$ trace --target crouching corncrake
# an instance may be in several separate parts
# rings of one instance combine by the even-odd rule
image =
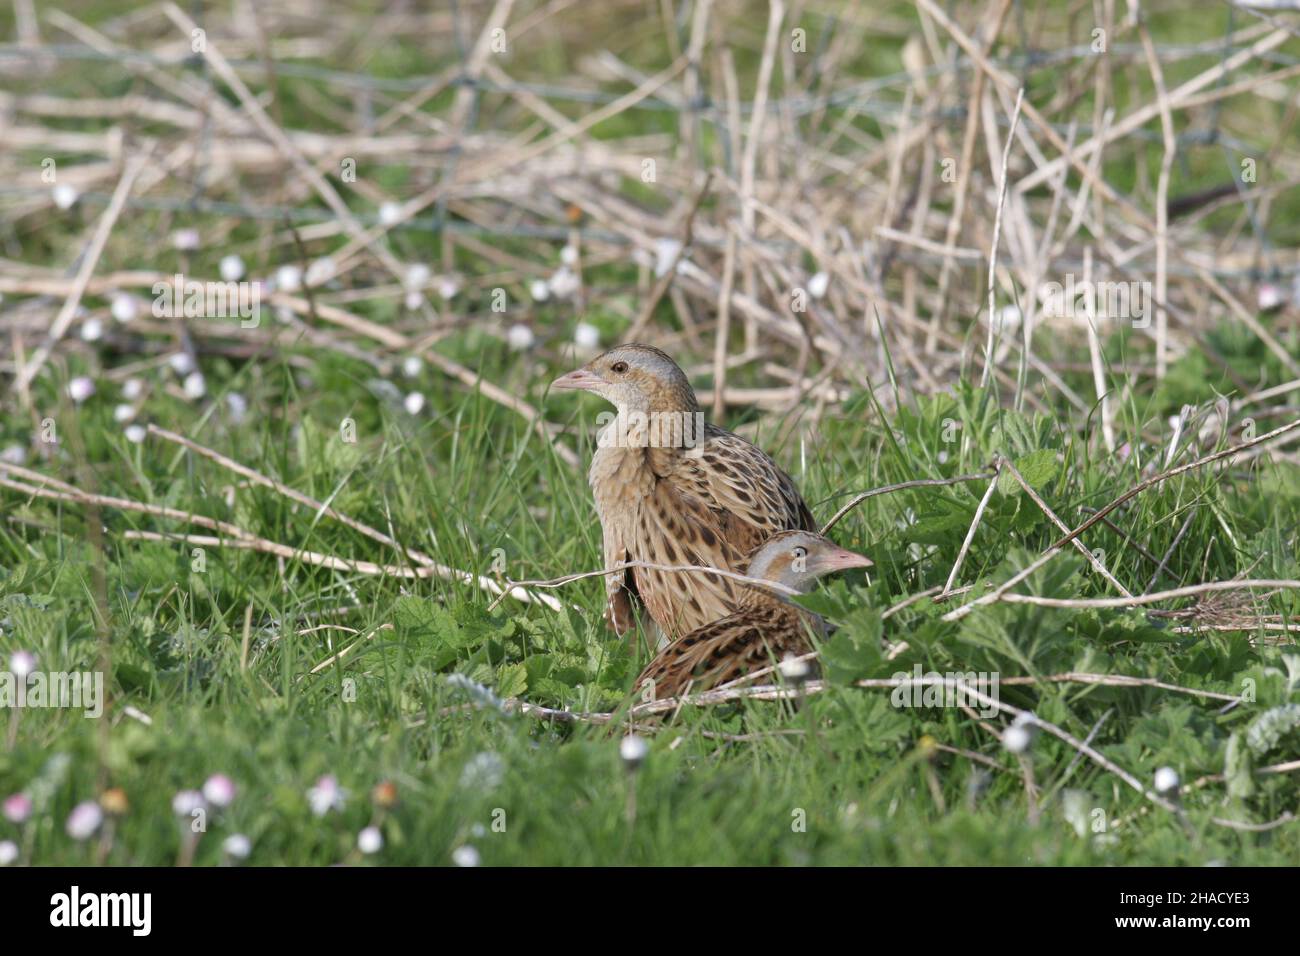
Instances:
[[[786,656],[807,654],[813,650],[812,638],[825,636],[825,623],[821,617],[789,601],[784,594],[758,585],[735,582],[739,592],[734,613],[698,628],[673,642],[653,659],[638,678],[635,687],[654,700],[675,697],[727,683],[761,667],[777,664]],[[821,576],[840,570],[873,565],[867,557],[842,549],[821,534],[807,531],[789,531],[775,534],[748,555],[747,576],[773,582],[802,594],[810,591]]]

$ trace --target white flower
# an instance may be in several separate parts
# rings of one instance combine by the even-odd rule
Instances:
[[[469,760],[463,769],[460,779],[460,786],[466,789],[480,791],[493,790],[502,783],[505,773],[505,763],[498,754],[491,752],[483,752],[477,754]]]
[[[580,323],[575,327],[574,342],[579,348],[589,350],[598,348],[600,344],[600,332],[596,327],[588,323]]]
[[[276,291],[291,292],[297,291],[301,287],[302,279],[302,270],[298,265],[286,264],[277,269],[274,280]]]
[[[507,330],[507,343],[512,350],[521,351],[531,348],[535,341],[534,333],[529,326],[522,324],[514,324]]]
[[[79,194],[76,188],[69,184],[63,183],[54,186],[52,193],[53,201],[58,208],[65,211],[71,208],[78,200]]]
[[[202,398],[206,393],[206,384],[205,379],[202,373],[198,371],[194,371],[185,378],[183,384],[183,390],[186,397],[192,400],[196,400]]]
[[[147,431],[144,426],[137,424],[130,424],[124,431],[125,436],[129,442],[136,444],[142,444],[147,436]]]
[[[174,247],[178,250],[185,251],[190,251],[197,250],[200,245],[200,237],[198,231],[192,228],[184,228],[174,231],[172,238]]]
[[[378,211],[379,222],[385,226],[392,226],[401,221],[402,215],[402,206],[398,203],[389,201],[381,204]]]
[[[230,805],[236,795],[237,789],[234,783],[228,776],[218,773],[210,776],[204,783],[202,795],[212,805],[223,808]]]
[[[103,324],[98,318],[89,318],[81,326],[80,334],[83,341],[90,342],[97,341],[102,338],[104,329]]]
[[[566,245],[561,250],[560,258],[562,263],[567,266],[571,266],[577,263],[579,256],[578,249],[572,245]]]
[[[126,380],[123,384],[121,389],[123,398],[129,401],[134,401],[139,398],[143,391],[144,384],[141,379],[132,377]]]
[[[194,370],[194,362],[190,355],[186,352],[178,352],[170,356],[168,360],[169,365],[177,375],[185,376]]]
[[[476,848],[471,845],[466,844],[455,849],[452,854],[452,859],[455,865],[462,867],[477,867],[480,862],[480,855]]]
[[[402,362],[402,372],[405,377],[412,378],[416,377],[421,374],[423,367],[423,361],[417,356],[409,356]]]
[[[567,267],[562,267],[551,276],[548,282],[549,291],[558,299],[563,300],[573,295],[579,287],[578,275]]]
[[[788,655],[779,662],[778,669],[781,675],[786,681],[796,684],[801,684],[810,676],[810,668],[807,662],[792,656]]]
[[[447,677],[446,682],[449,687],[464,691],[476,705],[491,707],[498,710],[504,710],[504,703],[490,688],[459,673],[453,673]]]
[[[460,290],[459,284],[455,278],[450,276],[445,276],[439,280],[438,291],[439,297],[445,301],[450,301],[458,295]]]
[[[678,239],[663,238],[656,240],[654,246],[654,252],[655,258],[654,273],[657,278],[665,275],[677,259],[683,248],[682,244]]]
[[[536,279],[531,282],[529,288],[531,298],[537,302],[543,302],[550,298],[550,290],[546,281],[541,279]]]
[[[1162,795],[1166,795],[1177,792],[1180,786],[1179,774],[1171,767],[1166,766],[1158,769],[1154,777],[1154,784],[1156,792]]]
[[[323,257],[312,262],[307,269],[305,281],[308,286],[315,286],[327,282],[336,275],[336,265],[331,257]]]
[[[239,424],[243,422],[247,414],[248,409],[248,405],[247,401],[241,393],[235,392],[231,392],[226,394],[226,400],[229,417],[232,423]]]
[[[94,834],[101,824],[103,819],[103,813],[98,803],[94,800],[81,802],[73,809],[66,822],[65,829],[69,836],[78,841],[82,841]]]
[[[404,300],[405,308],[410,311],[416,311],[420,309],[424,302],[424,296],[418,291],[413,290],[406,293]]]
[[[22,465],[26,460],[27,451],[22,445],[15,443],[5,447],[0,453],[0,461],[11,464]]]
[[[421,288],[427,284],[431,278],[431,271],[428,266],[422,263],[414,263],[407,267],[404,278],[404,285],[409,289],[416,289]]]
[[[1003,733],[1002,742],[1008,751],[1014,754],[1021,754],[1028,750],[1032,740],[1032,734],[1027,726],[1012,723]]]
[[[995,312],[994,329],[999,332],[1012,332],[1018,329],[1022,321],[1021,309],[1015,304],[1008,304]]]
[[[194,811],[202,809],[206,806],[203,794],[196,790],[183,790],[178,792],[173,796],[172,806],[173,812],[180,817],[189,817],[193,815]]]
[[[1270,311],[1283,303],[1284,295],[1281,288],[1271,283],[1267,283],[1259,287],[1258,294],[1258,308],[1262,311]]]
[[[113,415],[115,422],[121,424],[129,421],[135,416],[135,409],[130,403],[121,403],[114,407]]]
[[[223,853],[233,859],[246,859],[251,852],[251,842],[247,836],[236,833],[226,838],[222,844]]]
[[[14,676],[21,679],[34,672],[37,662],[35,655],[25,650],[20,650],[13,653],[10,658],[9,669]]]
[[[371,855],[382,849],[384,842],[380,829],[376,826],[368,826],[358,833],[357,845],[359,850],[364,854]]]
[[[7,866],[11,864],[18,858],[19,852],[17,844],[12,841],[0,841],[0,866]]]
[[[241,257],[231,253],[221,259],[219,265],[219,272],[223,280],[227,282],[235,282],[241,279],[245,273],[245,264]]]
[[[139,312],[138,303],[135,297],[125,293],[117,293],[112,298],[110,304],[110,311],[113,318],[120,323],[129,323],[137,317]]]
[[[419,414],[423,409],[425,405],[425,396],[421,393],[417,391],[412,391],[406,395],[403,401],[404,406],[407,413],[413,416]]]
[[[96,389],[93,380],[88,377],[80,376],[72,380],[69,384],[67,390],[69,397],[75,402],[79,404],[85,401],[95,393]]]
[[[636,770],[647,757],[649,748],[645,739],[635,734],[630,734],[621,739],[619,750],[620,756],[629,770]]]
[[[820,299],[824,297],[828,289],[829,283],[829,275],[823,271],[819,271],[810,277],[807,286],[807,290],[810,296],[815,299]]]
[[[307,791],[307,798],[313,814],[318,817],[322,817],[333,809],[341,809],[345,803],[346,791],[338,785],[337,778],[329,773],[320,777],[312,788]]]

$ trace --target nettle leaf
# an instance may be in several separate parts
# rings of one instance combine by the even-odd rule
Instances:
[[[486,638],[480,622],[470,622],[465,626],[446,608],[428,599],[406,594],[394,603],[393,620],[398,637],[412,639],[432,654],[431,664],[435,670],[439,670],[456,660],[463,649],[480,644]],[[486,675],[480,680],[489,681],[492,676]]]
[[[1039,446],[1033,423],[1027,415],[1010,410],[1004,410],[999,423],[994,432],[995,440],[1012,455],[1024,455]]]
[[[1269,710],[1262,714],[1247,728],[1245,737],[1247,745],[1254,754],[1261,756],[1275,748],[1287,734],[1300,726],[1300,704],[1287,704]]]
[[[520,697],[528,690],[528,673],[524,664],[519,663],[504,665],[498,669],[496,681],[496,692],[501,698]]]
[[[826,618],[839,618],[844,616],[848,607],[843,595],[833,594],[830,588],[824,588],[820,590],[796,596],[790,598],[791,602]]]
[[[1080,616],[1076,622],[1081,632],[1099,641],[1112,642],[1175,643],[1184,640],[1183,636],[1174,632],[1169,628],[1153,622],[1144,611],[1134,608],[1117,612],[1107,611],[1105,615],[1091,610]]]
[[[1050,449],[1039,449],[1014,460],[1014,467],[1031,487],[1039,492],[1054,480],[1058,472],[1058,465],[1055,451]],[[1007,495],[1024,491],[1009,470],[1004,470],[998,477],[998,490],[1000,494]]]
[[[1286,693],[1291,694],[1300,684],[1300,655],[1288,654],[1283,653],[1281,657],[1287,672],[1286,683]]]
[[[1229,796],[1242,799],[1250,797],[1256,789],[1253,777],[1250,752],[1249,748],[1243,744],[1242,733],[1233,731],[1225,748],[1224,772]]]
[[[975,507],[968,509],[945,502],[939,502],[935,509],[921,512],[907,534],[908,540],[929,544],[942,544],[949,541],[955,532],[963,532],[969,527]]]
[[[847,684],[867,676],[881,659],[881,640],[883,628],[879,610],[874,608],[862,608],[850,615],[830,639],[823,644],[821,658],[823,662],[827,679],[836,684]]]

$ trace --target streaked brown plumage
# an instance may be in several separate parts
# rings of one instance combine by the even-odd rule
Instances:
[[[644,690],[647,681],[652,681],[651,693],[654,699],[680,696],[689,691],[699,691],[736,679],[757,668],[777,663],[786,655],[801,655],[812,650],[810,635],[823,635],[824,623],[819,616],[784,599],[779,593],[756,586],[741,585],[740,606],[733,614],[698,628],[673,642],[650,662],[636,681],[636,688]],[[841,549],[819,533],[792,531],[775,535],[748,556],[749,575],[780,583],[801,593],[810,590],[818,577],[836,570],[870,566],[869,558]]]
[[[603,431],[588,475],[603,529],[605,568],[636,560],[666,565],[697,565],[743,572],[747,553],[772,534],[791,529],[815,530],[816,524],[790,478],[764,452],[748,442],[706,422],[685,373],[664,352],[650,346],[631,344],[614,348],[554,382],[552,387],[589,390],[615,405],[617,412]],[[667,638],[674,638],[731,613],[737,605],[738,585],[728,578],[699,572],[668,572],[639,568],[607,578],[607,622],[621,635],[632,626],[634,601],[639,599]]]

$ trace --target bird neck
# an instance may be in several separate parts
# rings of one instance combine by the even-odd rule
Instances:
[[[620,407],[616,415],[601,433],[601,445],[616,447],[671,450],[675,453],[696,447],[704,442],[706,423],[703,412],[698,409],[686,410],[643,409]]]

